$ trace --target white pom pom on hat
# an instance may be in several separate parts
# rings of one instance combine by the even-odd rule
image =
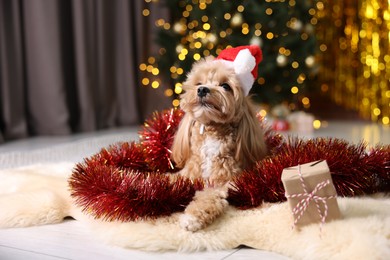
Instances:
[[[259,46],[253,45],[249,45],[245,46],[240,46],[233,48],[229,48],[221,51],[215,61],[221,61],[232,66],[241,84],[244,94],[248,95],[251,88],[254,82],[258,75],[258,65],[262,59],[262,52]]]

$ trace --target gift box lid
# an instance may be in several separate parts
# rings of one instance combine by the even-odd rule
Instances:
[[[327,163],[326,160],[317,160],[319,161],[315,161],[308,163],[300,165],[301,169],[302,176],[304,177],[309,174],[313,176],[320,174],[329,173],[330,171]],[[282,181],[287,180],[300,179],[299,174],[297,174],[299,170],[299,166],[295,166],[293,167],[285,168],[282,173]]]

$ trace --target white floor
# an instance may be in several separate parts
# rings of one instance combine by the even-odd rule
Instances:
[[[85,260],[112,259],[164,259],[168,260],[179,259],[269,259],[278,259],[282,260],[287,258],[270,252],[266,252],[252,249],[238,249],[214,252],[180,253],[173,252],[159,253],[148,253],[140,251],[124,249],[103,244],[101,241],[95,240],[79,222],[71,220],[67,220],[66,222],[54,225],[17,229],[0,230],[0,259],[5,260],[17,259],[24,260],[69,259]]]
[[[148,253],[109,246],[95,239],[78,221],[67,220],[60,224],[18,229],[8,229],[0,230],[0,260],[33,259],[41,260],[52,259],[162,259],[172,260],[177,259],[289,259],[278,254],[245,248],[240,248],[232,250],[213,252],[202,252],[187,254],[173,252],[161,253]],[[83,157],[96,153],[101,147],[117,141],[125,141],[138,140],[137,128],[122,128],[108,131],[71,136],[53,137],[40,137],[12,142],[0,145],[0,168],[16,167],[21,164],[14,164],[23,158],[24,164],[43,162],[63,161],[66,153],[66,160],[81,161]],[[379,143],[384,144],[390,144],[390,127],[369,123],[347,121],[349,122],[328,122],[327,128],[322,128],[310,134],[292,133],[304,138],[319,137],[334,137],[341,138],[354,143],[365,141],[371,146]],[[59,151],[45,157],[40,156],[48,149]],[[83,143],[83,149],[72,150],[73,145]]]

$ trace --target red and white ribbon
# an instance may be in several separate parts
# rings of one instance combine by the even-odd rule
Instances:
[[[313,191],[309,192],[305,183],[301,170],[301,166],[298,164],[298,171],[300,180],[304,191],[303,193],[291,194],[290,195],[286,193],[286,198],[302,198],[292,210],[295,219],[294,226],[295,226],[306,210],[310,202],[314,201],[316,205],[319,215],[321,219],[320,232],[321,234],[322,226],[324,225],[328,212],[328,208],[326,200],[336,198],[336,195],[328,196],[323,197],[316,195],[316,193],[330,184],[330,180],[323,181],[317,184]],[[319,203],[323,203],[324,207],[324,212],[322,212]]]

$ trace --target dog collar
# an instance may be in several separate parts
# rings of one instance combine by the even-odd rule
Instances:
[[[202,124],[200,126],[200,132],[199,132],[202,136],[204,134],[205,126],[206,125]]]

